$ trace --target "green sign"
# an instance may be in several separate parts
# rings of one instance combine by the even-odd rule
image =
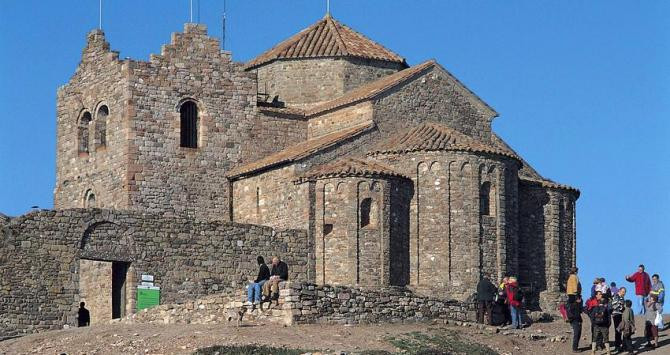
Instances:
[[[137,298],[136,307],[137,311],[148,308],[151,308],[159,305],[160,295],[160,291],[159,287],[142,286],[138,286],[137,293]]]

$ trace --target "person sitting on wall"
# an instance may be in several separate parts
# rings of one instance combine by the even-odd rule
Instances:
[[[264,301],[277,300],[279,295],[279,290],[278,286],[279,282],[288,280],[288,267],[286,263],[280,260],[279,256],[275,256],[272,260],[272,269],[271,269],[269,281],[263,285],[263,295],[265,296]]]
[[[85,307],[85,302],[80,302],[80,307],[78,311],[78,327],[82,327],[89,326],[90,324],[90,312]]]
[[[257,304],[261,303],[261,290],[264,284],[269,280],[270,276],[270,271],[264,260],[263,256],[258,256],[257,260],[259,267],[259,271],[256,279],[248,285],[247,294],[247,300],[249,305],[252,305],[252,310],[254,310]]]
[[[489,279],[485,275],[479,282],[477,286],[477,291],[476,298],[478,302],[477,317],[477,322],[483,325],[485,316],[487,317],[487,324],[492,326],[492,312],[493,302],[497,293],[497,289]]]

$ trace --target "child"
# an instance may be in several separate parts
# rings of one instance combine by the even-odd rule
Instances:
[[[619,327],[621,332],[623,336],[623,347],[629,354],[633,354],[634,352],[632,341],[632,336],[635,331],[635,325],[634,316],[632,308],[632,300],[625,300],[625,306],[624,310],[622,314],[622,320]]]
[[[657,296],[652,294],[647,301],[645,305],[645,335],[648,342],[645,347],[651,347],[656,348],[658,345],[658,328],[655,323],[655,319],[658,311]]]

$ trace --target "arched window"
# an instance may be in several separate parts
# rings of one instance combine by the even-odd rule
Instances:
[[[197,148],[198,128],[198,111],[196,103],[192,101],[186,101],[180,106],[180,147]]]
[[[369,227],[376,227],[377,223],[377,206],[373,202],[372,198],[366,198],[361,201],[360,208],[360,228]]]
[[[88,190],[85,194],[84,201],[84,207],[87,208],[95,208],[96,206],[96,199],[95,195],[92,190]]]
[[[495,215],[495,193],[492,187],[490,182],[485,182],[481,184],[480,193],[480,215],[492,216]]]
[[[91,114],[87,111],[82,114],[82,115],[79,121],[78,128],[78,153],[89,153],[89,125],[92,119]]]
[[[109,114],[109,110],[106,105],[102,105],[98,110],[96,115],[95,122],[95,138],[96,148],[106,146],[106,129],[107,117]]]

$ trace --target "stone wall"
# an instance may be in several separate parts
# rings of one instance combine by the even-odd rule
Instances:
[[[287,59],[277,60],[252,70],[257,76],[259,92],[267,94],[270,100],[277,95],[280,101],[293,106],[308,106],[320,102],[331,100],[359,86],[395,72],[403,68],[402,64],[372,60],[341,58],[303,58],[299,59]]]
[[[170,44],[163,46],[160,55],[152,55],[149,62],[131,62],[130,91],[133,99],[131,117],[132,131],[128,165],[130,200],[130,207],[150,212],[171,212],[175,214],[204,219],[224,220],[228,218],[229,194],[225,174],[242,159],[243,147],[250,133],[252,123],[256,115],[256,86],[253,76],[244,71],[241,64],[232,62],[230,53],[220,51],[219,40],[207,36],[205,25],[186,24],[184,33],[174,33]],[[180,147],[180,105],[187,100],[195,101],[198,109],[198,127],[197,148]]]
[[[371,102],[364,102],[343,108],[338,110],[332,111],[310,118],[308,122],[308,137],[311,138],[319,137],[324,135],[349,128],[373,120],[373,108]]]
[[[510,240],[517,240],[517,190],[509,187],[518,184],[517,171],[519,163],[511,159],[497,156],[459,152],[416,152],[414,153],[377,155],[373,158],[412,179],[414,185],[410,203],[409,266],[410,285],[440,289],[451,298],[464,299],[473,293],[480,276],[486,275],[495,280],[517,268],[508,257]],[[493,203],[490,215],[482,216],[480,209],[480,186],[487,181],[494,186],[490,199]]]
[[[253,120],[250,134],[243,147],[243,153],[241,159],[241,163],[247,163],[257,160],[288,147],[294,145],[307,139],[307,121],[302,117],[293,114],[281,112],[283,110],[273,110],[270,108],[259,107],[259,112]]]
[[[362,288],[308,284],[304,283],[285,283],[280,291],[280,300],[285,316],[285,322],[289,324],[312,323],[327,323],[350,324],[395,322],[417,321],[429,319],[451,319],[463,321],[474,321],[476,308],[473,303],[462,302],[418,295],[408,289],[400,287],[386,287],[370,289]]]
[[[491,122],[496,113],[490,108],[475,98],[461,83],[440,67],[436,66],[414,79],[389,91],[374,101],[374,120],[377,124],[384,138],[396,133],[405,128],[414,126],[426,120],[432,120],[444,123],[457,130],[486,142],[491,141]]]
[[[54,191],[54,208],[78,208],[85,207],[85,199],[93,193],[95,200],[95,206],[107,208],[126,208],[128,203],[126,185],[128,130],[127,114],[129,107],[129,94],[127,88],[128,62],[118,60],[118,52],[111,51],[102,31],[94,30],[88,34],[86,46],[83,50],[81,60],[75,73],[67,84],[58,89],[57,98],[57,123],[56,184]],[[105,105],[109,111],[106,119],[100,110]],[[81,150],[82,140],[87,141],[87,149]],[[91,121],[87,123],[83,117],[90,115]],[[105,135],[104,145],[100,136],[103,130]]]
[[[125,280],[133,285],[127,299],[135,300],[134,287],[142,274],[154,274],[156,286],[161,287],[161,303],[175,303],[218,292],[243,287],[247,280],[257,275],[256,255],[262,255],[268,258],[279,254],[289,265],[291,280],[309,280],[314,272],[308,270],[307,232],[298,230],[277,231],[270,228],[245,224],[213,222],[198,222],[187,219],[150,214],[93,209],[66,210],[35,212],[13,219],[3,227],[0,239],[0,312],[3,316],[0,322],[0,336],[8,336],[59,328],[66,324],[75,325],[77,308],[80,300],[80,286],[81,260],[126,262],[131,275]]]

